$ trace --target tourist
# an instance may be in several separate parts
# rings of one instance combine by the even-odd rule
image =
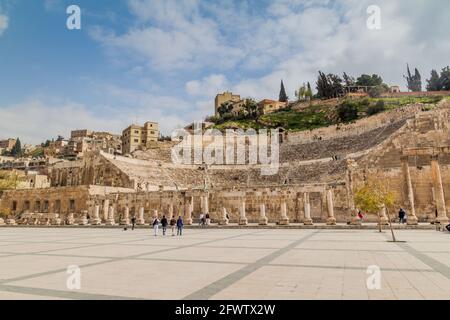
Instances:
[[[163,236],[165,236],[168,224],[168,221],[165,215],[164,215],[162,219],[161,218],[161,223],[163,232]]]
[[[364,219],[364,215],[362,213],[360,209],[358,212],[358,218],[362,221]]]
[[[170,223],[172,234],[172,236],[175,236],[175,229],[177,225],[177,222],[174,216],[173,215],[170,221]]]
[[[182,236],[182,230],[184,225],[181,217],[180,215],[177,221],[177,234],[178,236]]]
[[[206,227],[207,226],[211,225],[210,224],[210,220],[211,221],[209,213],[208,212],[205,216]]]
[[[400,224],[404,224],[405,222],[406,213],[404,209],[402,208],[400,208],[399,213],[399,222]]]
[[[136,219],[135,215],[133,215],[131,219],[132,226],[132,230],[134,230],[135,229]]]
[[[203,222],[204,215],[202,214],[204,213],[201,213],[199,219],[199,225],[202,226]]]
[[[157,217],[154,217],[152,224],[154,231],[154,236],[156,237],[158,233],[159,223],[159,221]]]

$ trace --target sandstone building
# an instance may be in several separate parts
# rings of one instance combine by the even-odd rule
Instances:
[[[9,138],[11,139],[1,140],[0,141],[0,149],[2,149],[6,151],[10,152],[15,145],[16,143],[16,139],[13,139]]]
[[[235,95],[231,92],[225,91],[227,92],[225,92],[221,94],[217,94],[215,100],[215,115],[218,116],[219,116],[218,108],[219,110],[219,108],[223,103],[230,102],[236,103],[241,101],[241,99],[240,95]]]
[[[125,129],[122,134],[122,152],[124,155],[129,154],[136,150],[140,148],[147,148],[151,147],[152,143],[157,142],[159,137],[159,124],[155,122],[146,122],[142,127],[134,124]]]

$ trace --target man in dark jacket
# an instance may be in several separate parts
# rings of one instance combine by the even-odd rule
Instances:
[[[136,229],[135,228],[136,218],[134,214],[131,219],[132,226],[132,230]]]
[[[182,231],[184,224],[182,219],[180,215],[177,221],[177,234],[178,236],[182,236]]]
[[[404,224],[406,213],[402,207],[399,212],[399,222],[402,224]]]
[[[164,237],[167,229],[168,221],[165,215],[164,215],[162,219],[161,218],[161,222],[163,233],[163,235]]]

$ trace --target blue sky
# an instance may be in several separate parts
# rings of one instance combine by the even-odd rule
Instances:
[[[380,73],[387,83],[404,86],[403,74],[408,63],[419,68],[425,79],[432,68],[441,68],[450,64],[450,43],[448,39],[450,2],[437,0],[381,0],[377,1],[345,0],[280,0],[274,1],[252,0],[221,1],[179,0],[35,0],[0,0],[0,138],[21,137],[25,142],[34,143],[59,135],[68,136],[71,129],[84,128],[120,133],[130,122],[159,121],[166,135],[176,127],[212,114],[214,96],[219,91],[232,90],[244,97],[277,98],[280,80],[284,79],[289,95],[294,98],[294,91],[305,81],[315,82],[317,71],[341,73],[345,71],[355,76],[365,73]],[[73,3],[81,7],[82,30],[66,29],[66,8]],[[381,8],[382,29],[374,31],[366,28],[367,6],[377,4]]]

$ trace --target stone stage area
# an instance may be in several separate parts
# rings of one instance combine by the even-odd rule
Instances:
[[[109,228],[6,228],[0,228],[0,299],[247,299],[450,299],[450,234],[431,230],[398,230],[396,234],[401,243],[391,243],[390,232],[379,233],[373,230],[335,230],[319,229],[301,230],[279,229],[186,229],[183,237],[154,237],[150,228],[131,231]],[[367,281],[372,275],[366,272],[373,269],[379,267],[379,289],[367,287]],[[80,289],[73,288],[74,281],[67,283],[75,273],[68,274],[68,268],[73,271],[74,265],[79,267]]]

